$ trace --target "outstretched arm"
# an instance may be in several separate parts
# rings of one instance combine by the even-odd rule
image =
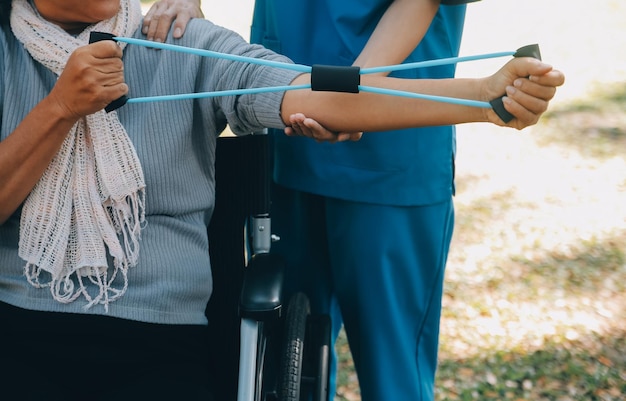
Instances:
[[[379,131],[424,126],[447,125],[471,122],[491,122],[495,124],[520,129],[536,123],[559,87],[564,81],[563,74],[537,59],[523,57],[511,60],[494,75],[480,79],[409,80],[377,76],[362,76],[362,85],[386,88],[425,94],[477,100],[487,102],[505,93],[504,106],[515,118],[506,125],[492,110],[402,97],[379,95],[361,92],[357,94],[307,91],[290,91],[285,94],[281,112],[284,123],[289,125],[292,114],[301,113],[315,120],[332,131],[343,132],[368,131]],[[304,74],[294,80],[293,84],[301,84],[310,82],[310,75]],[[326,138],[315,137],[322,140]]]
[[[129,88],[125,82],[121,48],[112,41],[102,41],[78,48],[70,57],[63,72],[50,93],[33,109],[10,135],[0,143],[0,225],[14,212],[28,195],[60,147],[69,130],[80,118],[101,110],[112,101],[127,93]],[[304,112],[332,130],[348,132],[361,131],[381,131],[400,128],[482,121],[504,125],[492,110],[446,104],[404,97],[380,95],[363,92],[354,94],[305,90],[285,92],[281,108],[283,123],[288,124],[290,116],[297,112]],[[515,58],[491,77],[479,79],[417,80],[392,78],[380,76],[363,76],[362,84],[366,85],[436,95],[488,101],[505,93],[504,106],[516,118],[506,125],[520,129],[535,123],[546,109],[556,90],[564,81],[563,74],[546,64],[532,58]],[[304,74],[293,79],[293,84],[307,83],[311,75]]]
[[[173,25],[173,37],[178,38],[182,37],[189,21],[193,18],[204,18],[200,5],[200,0],[157,0],[151,7],[144,18],[142,30],[149,40],[154,40],[160,42],[164,42],[170,29]]]
[[[440,0],[394,0],[386,10],[363,49],[353,64],[362,68],[399,64],[406,59],[422,40],[439,8]],[[340,132],[333,135],[312,118],[306,118],[302,112],[291,116],[292,123],[285,130],[286,135],[315,135],[328,137],[330,141],[358,140],[361,136],[362,132],[349,133],[345,132]],[[386,75],[389,73],[381,73],[378,75]]]

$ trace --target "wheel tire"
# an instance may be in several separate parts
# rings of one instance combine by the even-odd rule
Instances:
[[[287,309],[285,321],[285,328],[284,348],[282,356],[281,371],[279,378],[279,387],[280,401],[299,401],[300,395],[304,350],[304,344],[306,329],[307,319],[310,313],[309,301],[305,294],[301,293],[297,293],[290,299]]]
[[[309,394],[308,400],[315,401],[327,401],[329,388],[330,353],[331,343],[330,339],[331,335],[331,326],[330,317],[326,314],[322,315],[310,315],[308,320],[307,327],[305,354],[305,359],[303,365],[303,384],[309,384],[303,387],[308,390]]]

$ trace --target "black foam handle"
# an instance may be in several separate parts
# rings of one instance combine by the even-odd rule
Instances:
[[[358,93],[360,82],[360,67],[356,66],[341,66],[319,65],[312,65],[311,78],[311,89],[314,91],[330,91],[337,92]]]
[[[111,40],[115,41],[115,35],[110,33],[93,31],[91,33],[90,31],[89,44],[105,40]],[[125,94],[119,98],[108,104],[105,108],[105,110],[107,113],[117,109],[122,106],[126,104],[128,98]]]
[[[492,100],[490,103],[494,111],[499,117],[503,122],[508,123],[515,117],[506,110],[503,103],[503,99],[504,95],[500,97]],[[532,57],[536,59],[541,60],[541,55],[540,50],[538,44],[532,44],[519,48],[513,56],[514,57]]]

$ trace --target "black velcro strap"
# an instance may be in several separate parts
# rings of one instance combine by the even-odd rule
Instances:
[[[311,75],[311,89],[314,91],[330,91],[337,92],[358,93],[360,82],[360,67],[356,66],[340,66],[318,65],[313,65]]]

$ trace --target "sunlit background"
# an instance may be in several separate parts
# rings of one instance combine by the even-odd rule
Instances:
[[[626,2],[622,0],[485,0],[469,6],[461,55],[514,50],[526,44],[539,43],[545,61],[565,72],[568,80],[551,104],[551,109],[537,126],[519,132],[483,124],[463,125],[458,128],[456,227],[447,271],[441,339],[441,352],[437,400],[626,400],[626,289]],[[226,2],[203,0],[205,17],[248,38],[253,0],[230,0]],[[337,346],[343,358],[337,400],[361,400],[345,338]],[[505,59],[459,64],[457,76],[476,77],[492,73]]]

